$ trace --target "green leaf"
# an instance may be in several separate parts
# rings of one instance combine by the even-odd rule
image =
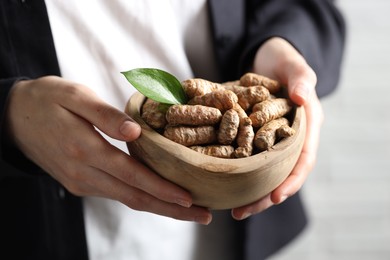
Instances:
[[[184,104],[187,102],[187,98],[179,80],[174,76],[162,70],[151,68],[139,68],[131,70],[125,72],[121,72],[131,84],[133,86],[140,92],[147,97],[152,99],[158,102],[166,104]]]

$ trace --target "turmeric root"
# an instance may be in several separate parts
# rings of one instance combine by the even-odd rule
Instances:
[[[252,125],[240,125],[239,128],[237,136],[237,141],[238,149],[237,147],[234,153],[235,157],[239,158],[252,156],[253,148],[254,131]]]
[[[245,73],[240,79],[240,84],[243,86],[252,86],[261,85],[268,89],[271,94],[273,94],[279,92],[281,88],[281,84],[277,81],[261,75],[254,73]]]
[[[227,90],[218,90],[203,95],[201,96],[195,96],[193,99],[189,100],[188,104],[193,105],[197,104],[200,105],[208,106],[217,108],[223,112],[224,112],[229,109],[233,108],[234,104],[238,102],[238,98],[236,94],[231,91]]]
[[[175,142],[207,155],[223,158],[239,158],[248,157],[257,152],[269,149],[280,139],[293,135],[294,131],[289,125],[288,120],[284,117],[292,108],[292,103],[287,99],[279,97],[285,93],[280,93],[281,86],[278,82],[263,76],[252,73],[247,73],[238,80],[226,82],[221,84],[198,78],[182,81],[182,86],[189,100],[187,104],[173,105],[163,111],[158,102],[148,100],[143,106],[142,116],[146,123],[156,129],[164,130],[163,136]],[[255,135],[255,128],[258,130]]]
[[[163,128],[167,125],[167,121],[165,117],[165,111],[160,110],[160,103],[148,98],[143,105],[142,110],[142,114],[141,116],[144,121],[153,128],[156,129]]]
[[[233,91],[237,95],[238,99],[238,102],[243,109],[246,110],[250,109],[254,104],[261,102],[270,98],[270,94],[268,89],[260,85],[247,87],[234,85],[229,85],[231,86],[226,86],[226,89]]]
[[[234,151],[234,147],[230,145],[211,145],[209,146],[191,146],[190,148],[194,150],[195,151],[202,153],[206,155],[222,158],[232,158],[233,156]]]
[[[238,114],[240,121],[240,125],[252,125],[251,119],[249,118],[247,114],[238,103],[236,103],[233,108]]]
[[[240,121],[238,113],[233,109],[229,109],[231,110],[226,111],[222,117],[217,135],[218,142],[221,144],[226,145],[231,144],[235,139],[237,135]]]
[[[248,88],[240,85],[239,84],[239,83],[236,85],[233,84],[233,81],[232,83],[227,85],[223,85],[227,91],[228,90],[229,90],[237,94],[238,93],[244,89],[244,88]]]
[[[220,84],[209,81],[204,79],[196,78],[194,79],[189,79],[182,82],[182,86],[188,98],[191,99],[195,97],[196,96],[201,96],[214,91],[220,90],[224,90],[224,87]]]
[[[237,158],[242,158],[251,156],[253,152],[253,147],[239,147],[237,148],[236,148],[234,152],[234,156]]]
[[[277,138],[284,138],[292,136],[295,134],[295,130],[289,126],[288,125],[285,125],[281,126],[281,127],[277,129],[276,134]]]
[[[278,134],[282,134],[286,137],[293,133],[294,130],[288,126],[289,122],[286,118],[282,117],[271,121],[267,123],[258,130],[254,138],[254,145],[261,151],[267,150],[268,149],[274,145],[277,138],[281,137],[283,136],[278,136]],[[279,133],[279,129],[284,129]]]
[[[177,143],[187,146],[209,144],[214,143],[217,139],[216,129],[212,126],[199,126],[195,127],[179,126],[166,126],[165,130],[163,135],[167,138]]]
[[[270,95],[269,91],[265,87],[259,86],[255,86],[251,87],[247,87],[238,93],[237,92],[238,102],[243,109],[246,110],[250,109],[255,104],[266,100],[269,99]]]
[[[166,113],[166,119],[170,125],[190,125],[194,126],[205,125],[213,125],[218,123],[222,119],[222,114],[219,109],[213,107],[209,107],[200,105],[171,105]]]
[[[252,112],[249,117],[251,119],[253,127],[261,127],[266,123],[270,121],[286,115],[292,108],[290,101],[284,98],[275,98],[277,99],[272,99],[264,101],[253,106]]]

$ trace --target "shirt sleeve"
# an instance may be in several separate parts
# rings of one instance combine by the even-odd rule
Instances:
[[[251,68],[256,51],[264,41],[272,37],[280,37],[290,42],[303,56],[316,73],[318,78],[317,91],[319,96],[323,96],[333,91],[339,81],[345,41],[345,22],[342,15],[331,0],[307,0],[303,1],[297,0],[286,1],[280,0],[267,0],[263,1],[253,0],[247,0],[245,8],[235,8],[244,19],[237,22],[235,26],[229,26],[234,28],[235,32],[228,27],[228,21],[226,17],[224,26],[217,14],[217,8],[211,5],[214,24],[216,54],[225,79],[232,80]],[[232,21],[239,16],[229,15]],[[223,46],[229,44],[230,48]],[[235,33],[240,30],[240,33]]]

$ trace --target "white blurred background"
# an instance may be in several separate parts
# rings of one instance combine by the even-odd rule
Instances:
[[[292,243],[271,259],[274,260],[383,260],[390,260],[390,0],[338,0],[338,4],[347,21],[348,29],[348,38],[341,82],[337,91],[322,100],[326,116],[322,133],[317,165],[303,188],[303,193],[310,219],[309,227]]]

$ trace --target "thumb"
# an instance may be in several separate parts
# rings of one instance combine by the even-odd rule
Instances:
[[[93,125],[106,134],[111,137],[118,140],[131,142],[136,139],[140,136],[141,132],[141,128],[139,124],[134,121],[133,119],[123,112],[115,108],[110,105],[99,100],[94,100],[91,105],[89,109],[83,112],[85,118],[93,124]]]
[[[119,128],[119,132],[120,132],[124,139],[116,138],[121,140],[130,142],[133,141],[139,137],[141,133],[141,128],[139,124],[134,121],[130,118],[129,118],[123,122]],[[110,136],[114,138],[116,137]]]
[[[77,85],[74,89],[76,93],[74,93],[66,98],[62,98],[62,105],[68,110],[81,117],[112,138],[123,141],[132,141],[138,138],[141,133],[141,126],[133,120],[130,116],[100,99],[92,90],[82,85]]]
[[[141,129],[140,125],[133,120],[133,119],[123,112],[99,100],[92,101],[90,107],[81,113],[84,115],[82,116],[100,130],[109,136],[115,139],[129,142],[134,140],[138,138],[141,133]]]
[[[313,91],[315,91],[315,87],[317,82],[317,78],[315,73],[307,63],[303,62],[302,64],[298,64],[292,65],[288,71],[287,80],[287,84],[288,88],[289,96],[292,101],[298,105],[303,105],[307,102]]]

